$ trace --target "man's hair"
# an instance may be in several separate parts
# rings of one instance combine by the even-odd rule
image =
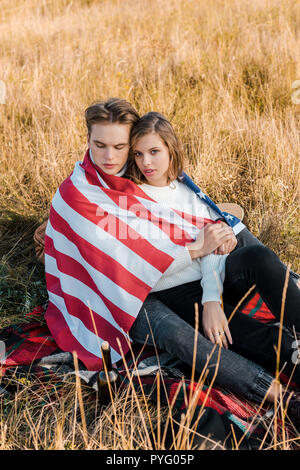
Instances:
[[[139,116],[136,110],[129,102],[124,99],[116,98],[109,98],[108,100],[95,102],[91,105],[85,110],[85,118],[89,136],[91,135],[92,125],[96,123],[111,123],[128,124],[132,127],[138,120]]]
[[[138,184],[146,183],[146,179],[139,169],[136,164],[133,150],[138,141],[144,136],[155,132],[162,140],[168,148],[170,157],[169,167],[167,180],[168,184],[179,176],[183,170],[184,155],[181,143],[180,143],[170,122],[162,115],[156,112],[149,112],[141,117],[131,130],[130,139],[130,146],[128,166],[125,176]]]

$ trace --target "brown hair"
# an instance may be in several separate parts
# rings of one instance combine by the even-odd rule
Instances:
[[[89,136],[91,135],[92,125],[96,123],[102,123],[100,122],[111,123],[129,124],[132,126],[138,121],[139,117],[138,113],[135,109],[129,102],[124,99],[116,98],[109,98],[108,100],[95,102],[91,105],[85,110],[85,118]]]
[[[170,161],[167,182],[169,183],[177,178],[183,170],[183,164],[184,156],[182,147],[171,124],[162,114],[155,112],[149,112],[141,117],[131,130],[130,139],[130,146],[128,166],[125,176],[133,181],[137,184],[141,184],[147,180],[136,165],[133,150],[138,140],[144,136],[156,132],[168,148],[170,157]]]

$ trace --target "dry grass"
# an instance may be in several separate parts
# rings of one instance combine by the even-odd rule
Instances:
[[[149,400],[142,390],[137,391],[132,384],[132,372],[126,370],[129,383],[127,388],[120,390],[114,401],[105,408],[101,408],[96,392],[79,380],[71,377],[55,390],[55,382],[46,384],[31,376],[21,378],[13,375],[8,381],[6,379],[2,385],[15,388],[15,394],[9,398],[1,398],[0,403],[0,450],[122,450],[194,450],[211,449],[226,450],[224,443],[215,440],[210,436],[202,436],[196,428],[204,412],[205,400],[202,406],[197,408],[199,394],[202,390],[206,374],[206,366],[201,375],[197,374],[195,392],[188,397],[185,392],[186,409],[184,413],[175,413],[179,410],[174,405],[176,397],[180,390],[180,386],[169,405],[162,404],[164,386],[162,377],[157,373],[155,381],[159,385],[154,393],[158,396],[156,404]],[[264,419],[264,433],[259,437],[258,445],[267,450],[284,450],[299,449],[299,437],[292,436],[286,425],[291,423],[285,415],[285,408],[282,402],[283,389],[280,389],[280,395],[274,404],[276,412],[273,416]],[[245,436],[237,438],[234,433],[230,443],[233,451],[243,448]],[[248,427],[258,423],[261,410],[265,404],[264,400],[256,409],[256,413],[248,422]],[[210,388],[215,383],[213,379]],[[278,417],[283,423],[279,424]],[[245,405],[248,401],[242,400]]]
[[[298,0],[166,0],[55,0],[2,0],[0,12],[0,79],[6,84],[6,104],[0,104],[0,297],[0,327],[24,318],[23,314],[42,302],[46,296],[42,266],[35,263],[32,239],[34,229],[47,215],[55,190],[72,169],[75,161],[82,159],[86,137],[83,115],[85,107],[96,99],[111,96],[125,97],[133,103],[140,113],[157,110],[165,114],[173,123],[185,146],[187,157],[187,169],[197,182],[216,202],[229,201],[241,203],[245,209],[247,223],[254,232],[296,270],[300,271],[299,203],[300,185],[299,131],[300,119],[297,106],[291,102],[292,83],[300,77],[300,6]],[[54,446],[68,446],[74,429],[61,418],[68,415],[62,402],[58,402],[59,412],[55,411],[42,440],[35,442],[30,425],[19,410],[21,402],[7,418],[1,413],[2,448],[47,447],[55,434]],[[21,431],[17,431],[18,423],[27,430],[23,437]]]

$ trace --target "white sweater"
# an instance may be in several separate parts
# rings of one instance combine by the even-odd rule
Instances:
[[[181,253],[171,264],[151,291],[152,292],[159,291],[197,280],[201,280],[201,284],[203,292],[202,299],[202,304],[208,301],[220,301],[220,297],[223,291],[223,284],[225,276],[225,263],[227,255],[209,255],[200,259],[192,260],[187,248],[182,247]],[[195,216],[208,218],[215,220],[219,216],[190,189],[182,183],[176,180],[171,185],[163,187],[157,187],[146,184],[139,185],[141,189],[154,200],[167,207],[174,208]],[[116,176],[123,176],[126,170],[126,164]],[[89,153],[92,161],[95,165],[91,149]],[[175,189],[171,189],[175,186]]]
[[[209,301],[217,301],[221,302],[221,295],[223,291],[223,284],[225,276],[225,263],[228,255],[216,255],[212,254],[198,259],[192,260],[187,247],[182,247],[181,253],[171,264],[154,287],[151,292],[159,291],[197,280],[201,280],[201,284],[203,291],[202,304]],[[166,207],[173,208],[192,215],[216,220],[219,216],[189,188],[184,184],[176,180],[171,185],[160,187],[144,184],[140,185],[141,189],[154,200]]]

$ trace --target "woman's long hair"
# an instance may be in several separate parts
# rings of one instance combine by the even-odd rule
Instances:
[[[162,115],[156,112],[149,112],[140,118],[131,130],[130,139],[130,147],[127,171],[125,176],[138,184],[146,183],[146,179],[137,166],[135,162],[135,159],[133,151],[139,139],[151,133],[155,133],[160,137],[167,147],[169,151],[170,159],[167,181],[168,184],[173,181],[179,176],[183,169],[183,163],[184,157],[182,147],[178,139],[170,122]]]

